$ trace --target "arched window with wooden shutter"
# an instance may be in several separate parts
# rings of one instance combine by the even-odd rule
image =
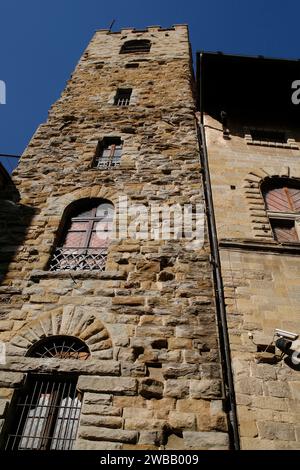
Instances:
[[[59,245],[54,252],[50,264],[50,270],[104,270],[107,256],[108,246],[111,239],[113,226],[114,208],[113,204],[107,200],[92,199],[78,201],[71,209],[65,222],[64,227]]]
[[[286,242],[291,243],[300,242],[300,181],[288,178],[269,178],[264,181],[261,188],[265,203],[266,210],[268,215],[273,232],[275,240],[282,243]]]

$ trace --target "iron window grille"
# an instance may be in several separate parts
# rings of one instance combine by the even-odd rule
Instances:
[[[120,138],[104,138],[102,142],[99,142],[97,147],[96,154],[93,164],[94,167],[98,168],[107,169],[114,168],[120,164],[120,160],[122,155],[122,148],[123,144]]]
[[[114,210],[113,206],[109,201],[100,203],[92,201],[86,209],[78,212],[70,219],[64,234],[61,246],[56,247],[52,255],[49,267],[50,271],[69,270],[91,270],[104,271],[107,257],[108,246],[110,242],[113,226],[113,218]]]
[[[145,53],[149,52],[151,47],[151,43],[150,40],[145,39],[143,40],[133,40],[127,41],[122,45],[120,50],[120,54],[129,53],[137,53],[141,52]]]
[[[82,360],[86,360],[90,355],[89,349],[83,341],[76,337],[65,335],[53,335],[53,336],[42,339],[34,344],[28,351],[27,356],[31,357],[42,358],[76,359]]]
[[[266,208],[275,240],[279,242],[298,243],[300,242],[300,183],[296,181],[286,178],[274,178],[269,180],[263,185],[262,190]]]
[[[23,389],[16,391],[12,404],[12,408],[13,416],[4,439],[4,450],[71,450],[76,438],[79,422],[82,400],[82,395],[77,390],[77,377],[65,376],[52,376],[41,374],[30,374],[27,379]]]
[[[132,92],[132,89],[118,89],[115,97],[114,104],[117,106],[121,106],[121,107],[129,105]]]

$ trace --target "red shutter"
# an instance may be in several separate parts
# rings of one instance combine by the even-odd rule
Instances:
[[[299,242],[299,241],[293,220],[276,220],[272,219],[271,222],[272,227],[276,240],[280,242]]]
[[[275,188],[268,191],[265,195],[266,206],[268,210],[276,212],[300,212],[300,189],[294,188],[283,187],[279,188]]]

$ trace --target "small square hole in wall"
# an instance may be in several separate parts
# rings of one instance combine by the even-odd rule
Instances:
[[[266,352],[270,353],[275,354],[275,346],[270,344],[271,345],[261,344],[257,344],[257,352]]]
[[[137,68],[139,67],[139,63],[127,63],[126,65],[125,63],[125,68]]]
[[[234,185],[230,185],[230,189],[233,190],[237,189],[236,188],[236,186]]]

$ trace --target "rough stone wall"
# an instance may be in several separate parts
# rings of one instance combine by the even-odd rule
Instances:
[[[10,262],[2,264],[3,280],[0,290],[2,298],[0,329],[2,341],[7,342],[7,363],[1,366],[0,381],[1,411],[3,415],[14,388],[20,386],[26,373],[33,371],[70,371],[79,373],[78,388],[85,393],[76,448],[81,449],[159,448],[218,449],[228,448],[227,420],[223,408],[223,392],[217,334],[211,270],[208,245],[196,250],[188,249],[185,240],[150,240],[123,239],[110,242],[105,272],[48,272],[47,267],[65,209],[71,202],[84,198],[96,197],[109,199],[116,204],[119,196],[127,196],[130,203],[195,204],[203,200],[195,126],[190,53],[187,26],[176,26],[167,30],[154,27],[141,32],[128,29],[117,33],[98,31],[89,45],[61,97],[51,108],[47,122],[39,127],[24,154],[13,177],[22,197],[18,206],[21,216],[22,238],[1,250],[10,250]],[[90,346],[91,357],[85,361],[48,359],[44,360],[25,357],[27,349],[38,339],[55,334],[67,334],[79,337]],[[109,170],[91,168],[98,141],[107,136],[119,136],[124,142],[120,166]],[[118,54],[123,41],[137,38],[150,39],[152,44],[150,53]],[[117,87],[133,89],[131,104],[125,108],[112,105]],[[127,68],[126,63],[139,63],[139,68]]]
[[[274,364],[259,361],[257,357],[257,347],[249,338],[248,333],[252,333],[254,343],[261,345],[268,345],[272,343],[275,327],[300,334],[299,295],[300,276],[299,261],[299,250],[295,244],[295,253],[281,250],[273,239],[258,184],[267,176],[283,176],[300,177],[299,149],[253,145],[248,145],[244,137],[242,124],[231,127],[230,140],[223,140],[220,124],[207,115],[206,124],[210,125],[206,129],[211,178],[221,257],[231,348],[242,449],[300,449],[299,415],[300,411],[300,370],[286,358]],[[297,144],[300,140],[299,132],[293,129],[289,129]],[[299,344],[295,342],[293,346],[299,350]],[[271,126],[265,123],[267,129]]]

